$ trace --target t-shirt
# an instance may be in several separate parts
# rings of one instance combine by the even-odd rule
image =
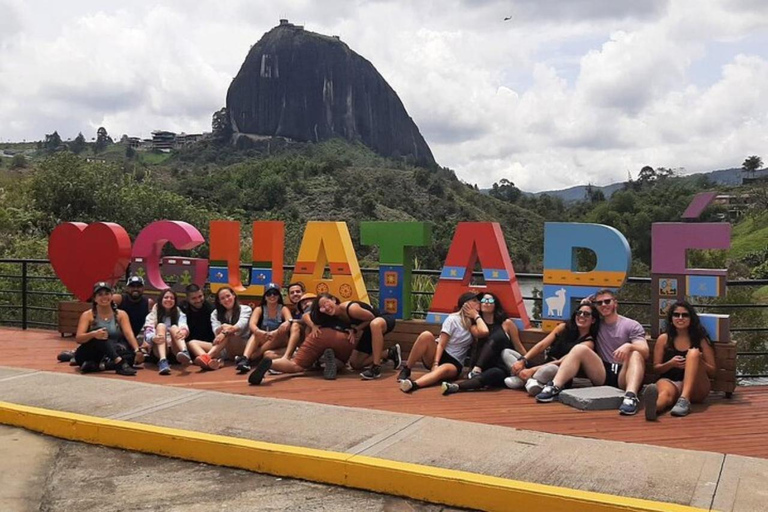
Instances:
[[[200,309],[195,311],[187,302],[182,303],[180,307],[187,317],[187,324],[190,333],[188,339],[212,342],[214,338],[214,334],[211,325],[211,314],[214,309],[213,305],[208,301],[204,301]]]
[[[445,351],[459,362],[463,362],[473,343],[473,338],[471,332],[463,326],[460,315],[454,314],[450,314],[443,323],[440,331],[449,335],[449,339],[445,348]]]
[[[613,364],[622,364],[613,357],[613,352],[622,345],[637,339],[645,339],[645,331],[641,325],[636,321],[620,315],[618,315],[618,320],[611,325],[603,321],[600,325],[597,338],[597,351],[603,361]]]

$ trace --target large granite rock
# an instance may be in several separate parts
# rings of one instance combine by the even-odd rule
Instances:
[[[302,141],[317,141],[338,137],[361,142],[383,156],[406,159],[423,166],[435,164],[431,151],[397,95],[371,63],[354,52],[337,38],[306,31],[281,19],[281,24],[268,32],[253,46],[228,90],[226,106],[233,132],[265,136],[279,136]]]

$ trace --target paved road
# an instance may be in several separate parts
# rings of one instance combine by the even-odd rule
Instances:
[[[295,480],[285,479],[238,470],[64,441],[10,427],[0,426],[0,512],[52,511],[75,511],[79,512],[153,510],[194,512],[215,510],[223,512],[262,510],[342,511],[433,512],[452,509],[394,497]]]

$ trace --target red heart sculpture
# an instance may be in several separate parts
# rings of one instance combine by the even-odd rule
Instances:
[[[89,300],[93,292],[93,285],[99,281],[105,281],[113,285],[125,272],[131,258],[131,241],[126,231],[119,224],[99,222],[88,225],[80,222],[67,222],[57,226],[50,235],[48,247],[48,255],[56,275],[77,298],[83,301]]]

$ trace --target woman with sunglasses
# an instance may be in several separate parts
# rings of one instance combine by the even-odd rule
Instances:
[[[512,373],[524,381],[526,390],[532,397],[540,393],[545,385],[554,379],[562,359],[577,345],[583,345],[594,351],[600,323],[600,316],[596,307],[589,303],[582,303],[571,315],[567,322],[558,324],[547,336],[540,341],[522,358],[513,364]],[[545,364],[538,366],[531,366],[529,362],[541,354],[544,354]]]
[[[661,375],[657,383],[647,386],[644,392],[646,420],[656,420],[658,414],[672,407],[671,414],[675,416],[685,416],[690,413],[690,404],[703,402],[709,394],[711,385],[710,381],[715,375],[716,371],[714,350],[695,310],[688,302],[682,301],[674,303],[668,310],[666,319],[667,323],[666,332],[660,335],[656,343],[653,356],[655,372]]]
[[[236,357],[238,373],[243,374],[251,371],[251,362],[259,360],[263,357],[267,351],[273,351],[285,348],[287,344],[290,322],[292,316],[289,308],[284,304],[279,285],[269,282],[265,287],[263,303],[254,309],[249,322],[249,326],[251,334],[246,345],[242,356]],[[274,351],[269,355],[277,355]]]
[[[460,377],[463,367],[463,362],[476,339],[487,337],[490,333],[480,310],[480,295],[468,291],[459,297],[456,312],[448,315],[442,325],[440,334],[437,338],[429,331],[422,332],[414,343],[407,360],[398,377],[401,391],[409,393],[421,388],[434,385],[442,381],[450,381]],[[416,379],[411,379],[411,370],[419,360],[430,371]]]
[[[215,293],[215,308],[211,315],[211,325],[215,336],[212,343],[195,340],[188,343],[189,351],[195,356],[194,362],[204,370],[215,370],[219,368],[223,359],[242,354],[250,334],[248,326],[252,311],[250,306],[240,304],[236,294],[230,286],[224,286]]]
[[[518,329],[512,320],[508,318],[499,299],[493,293],[482,293],[480,297],[480,314],[489,331],[488,336],[478,339],[469,379],[456,384],[446,382],[442,382],[443,394],[449,394],[461,391],[503,387],[506,378],[510,377],[511,363],[523,356],[526,352],[520,340]]]

